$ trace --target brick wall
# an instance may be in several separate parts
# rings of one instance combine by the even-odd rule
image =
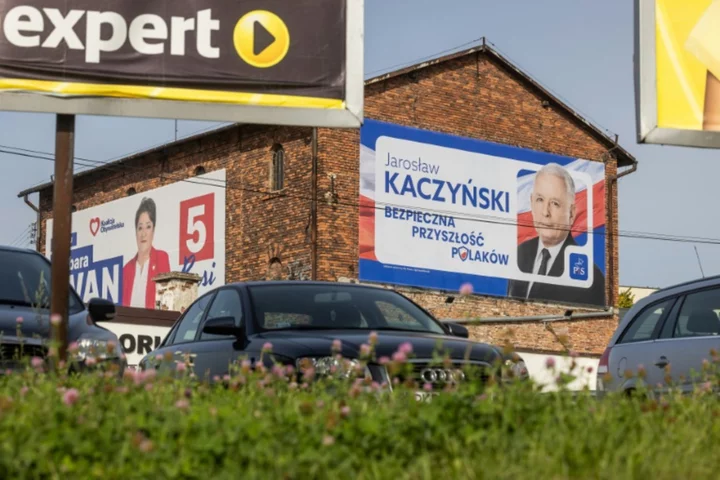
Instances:
[[[227,168],[226,208],[226,280],[231,281],[276,278],[310,278],[311,129],[255,126],[239,126],[174,145],[76,179],[74,203],[79,210],[123,197],[132,186],[138,193],[193,176],[196,167],[203,166],[207,172],[220,168]],[[543,105],[544,97],[494,58],[478,53],[437,64],[418,71],[369,84],[366,88],[365,117],[590,160],[602,161],[607,149],[562,108]],[[318,201],[318,276],[320,280],[357,279],[358,249],[359,131],[319,129]],[[461,298],[448,305],[440,293],[408,291],[408,295],[442,318],[517,316],[563,313],[568,307],[484,297]],[[557,350],[560,345],[540,323],[499,324],[471,327],[473,338],[496,341],[512,324],[517,348]],[[617,322],[617,318],[571,322],[568,326],[570,336],[582,353],[595,353],[602,350]],[[608,230],[615,234],[608,237],[607,266],[607,296],[614,305],[617,287],[617,191],[609,181]],[[279,142],[285,149],[285,189],[268,194],[272,146]],[[44,251],[45,223],[52,206],[52,189],[41,191],[40,207],[42,214],[40,244]],[[616,171],[615,159],[610,155],[606,170],[609,179]]]

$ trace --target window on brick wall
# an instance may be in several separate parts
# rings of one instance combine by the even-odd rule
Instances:
[[[195,170],[194,175],[197,176],[205,174],[206,172],[205,168],[202,166],[197,166]]]
[[[127,191],[127,196],[131,196],[136,194],[136,189],[132,187],[130,187]]]
[[[273,146],[272,153],[272,158],[270,164],[270,188],[273,192],[284,188],[284,167],[285,151],[281,145],[277,144]]]

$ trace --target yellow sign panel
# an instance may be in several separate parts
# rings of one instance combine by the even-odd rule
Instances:
[[[720,0],[656,0],[656,35],[658,127],[696,130],[711,129],[720,129],[720,122],[717,117],[720,113],[720,103],[707,101],[713,98],[720,101],[720,95],[714,91],[720,84],[717,80],[720,76]]]
[[[636,0],[637,30],[638,89],[639,115],[638,122],[640,142],[704,147],[720,147],[720,0]]]

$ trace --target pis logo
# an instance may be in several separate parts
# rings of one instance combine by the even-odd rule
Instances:
[[[583,254],[571,253],[569,259],[571,265],[570,278],[576,280],[587,280],[589,275],[588,268],[588,259],[587,255]]]

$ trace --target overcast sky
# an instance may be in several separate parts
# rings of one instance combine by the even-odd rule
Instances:
[[[366,0],[366,74],[371,76],[456,49],[470,47],[473,41],[485,36],[501,53],[594,123],[619,137],[619,142],[640,161],[638,171],[620,180],[620,254],[620,283],[626,285],[661,287],[702,275],[693,246],[697,246],[705,275],[720,274],[720,245],[631,238],[639,233],[649,236],[664,234],[720,239],[720,225],[710,207],[716,206],[716,187],[720,166],[720,152],[700,149],[641,145],[636,144],[633,80],[633,13],[631,0],[607,0],[603,2],[587,0],[493,0]],[[82,116],[76,119],[76,156],[105,161],[174,140],[175,121]],[[0,231],[0,244],[26,245],[35,213],[16,196],[20,190],[49,180],[53,170],[53,162],[0,153],[4,172],[0,177],[0,202],[6,225]],[[0,150],[13,147],[52,152],[54,147],[54,115],[0,113]],[[212,127],[208,122],[179,122],[179,137]]]

